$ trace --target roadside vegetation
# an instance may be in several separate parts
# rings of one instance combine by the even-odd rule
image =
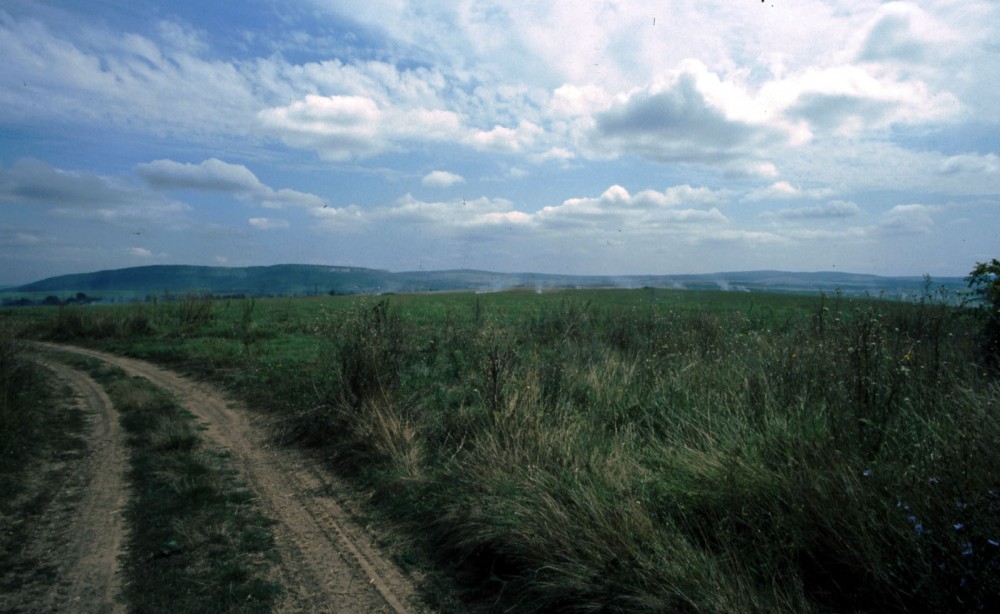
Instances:
[[[37,311],[35,334],[142,356],[223,382],[252,404],[271,413],[277,441],[320,449],[331,465],[370,493],[377,512],[403,529],[404,542],[394,544],[402,562],[437,569],[427,598],[440,608],[478,606],[486,609],[735,612],[812,611],[992,611],[1000,608],[1000,382],[982,350],[982,321],[972,309],[959,308],[928,283],[924,295],[913,301],[657,290],[417,295],[391,297],[216,301],[193,296],[185,303],[119,307],[71,306]],[[455,606],[448,593],[457,588],[464,606]]]

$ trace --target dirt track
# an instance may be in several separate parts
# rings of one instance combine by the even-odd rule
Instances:
[[[52,496],[32,520],[32,528],[25,545],[25,551],[39,569],[49,570],[41,574],[25,568],[25,575],[16,581],[16,589],[0,597],[0,611],[124,612],[124,606],[116,601],[118,590],[118,556],[124,533],[121,513],[127,498],[122,473],[127,463],[117,413],[103,389],[86,374],[59,363],[39,360],[41,364],[72,389],[77,403],[87,416],[90,426],[86,451],[81,454],[73,453],[46,465],[38,474],[29,476],[29,491],[37,493],[51,492]]]
[[[103,360],[133,375],[142,377],[174,395],[183,406],[205,424],[204,436],[209,446],[231,452],[230,462],[256,496],[264,514],[276,521],[274,530],[280,561],[277,577],[286,591],[278,611],[301,612],[411,612],[415,592],[408,580],[374,548],[368,535],[352,521],[337,494],[341,489],[331,477],[322,473],[303,454],[270,446],[262,430],[252,423],[247,413],[210,386],[195,382],[147,362],[76,347],[51,344],[38,344],[42,348],[78,353]]]

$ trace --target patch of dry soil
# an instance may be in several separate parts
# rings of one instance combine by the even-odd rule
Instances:
[[[354,522],[345,508],[349,503],[342,493],[345,489],[331,476],[322,471],[304,453],[270,446],[263,430],[252,422],[247,411],[213,388],[147,362],[82,348],[52,344],[38,344],[50,350],[73,352],[97,358],[122,369],[129,374],[142,377],[175,396],[180,404],[203,422],[206,428],[203,434],[210,446],[230,452],[230,462],[257,497],[263,513],[275,521],[274,534],[280,560],[277,577],[286,591],[278,610],[296,612],[410,612],[416,610],[416,593],[410,581],[375,548],[369,535]]]

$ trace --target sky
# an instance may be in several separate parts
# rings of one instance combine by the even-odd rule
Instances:
[[[553,1],[493,0],[244,0],[233,2],[118,0],[5,0],[0,3],[0,284],[20,284],[56,275],[155,264],[243,266],[289,263],[343,265],[406,271],[456,269],[573,274],[677,274],[768,269],[959,277],[1000,253],[1000,7],[996,0],[939,0],[919,3],[852,0]]]

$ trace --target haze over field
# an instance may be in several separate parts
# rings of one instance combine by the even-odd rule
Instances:
[[[0,13],[0,283],[24,283],[56,275],[151,264],[256,265],[296,262],[407,270],[474,269],[596,275],[666,274],[765,269],[959,277],[1000,251],[1000,115],[995,96],[1000,75],[1000,4],[990,0],[946,0],[930,3],[802,0],[671,2],[368,1],[362,2],[248,0],[237,3],[122,1],[79,2],[7,0]]]

